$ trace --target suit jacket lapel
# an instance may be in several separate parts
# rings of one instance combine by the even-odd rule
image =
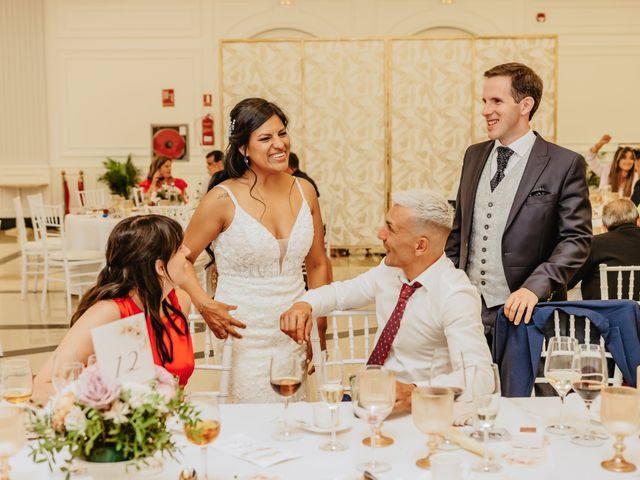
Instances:
[[[494,145],[494,141],[488,141],[482,152],[482,154],[478,161],[474,162],[471,166],[469,177],[467,181],[466,188],[470,189],[469,193],[466,197],[466,205],[463,206],[463,212],[470,212],[470,214],[466,216],[467,232],[470,232],[477,190],[482,172],[485,166]]]
[[[505,232],[507,231],[538,179],[547,165],[550,158],[548,154],[547,142],[540,136],[536,133],[537,137],[531,151],[517,191],[513,201],[512,205],[505,227]]]

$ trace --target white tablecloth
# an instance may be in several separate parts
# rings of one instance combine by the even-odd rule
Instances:
[[[104,218],[92,215],[70,214],[65,217],[65,234],[67,238],[67,247],[76,250],[94,250],[105,251],[108,238],[115,225],[123,219],[121,218],[108,217]]]
[[[301,439],[293,442],[274,442],[300,454],[300,458],[262,469],[245,461],[218,451],[211,444],[208,457],[209,479],[250,479],[255,474],[262,474],[269,479],[338,479],[342,480],[361,479],[355,468],[357,464],[370,459],[371,449],[362,445],[360,440],[370,431],[363,421],[353,418],[352,428],[338,435],[339,440],[348,444],[350,448],[343,452],[324,452],[317,447],[328,439],[328,435],[305,432]],[[547,462],[537,466],[509,465],[502,459],[503,471],[497,474],[470,474],[466,479],[564,479],[596,480],[623,477],[601,469],[600,462],[613,456],[612,438],[600,447],[581,447],[571,444],[570,438],[546,434],[551,444],[547,449]],[[381,480],[398,480],[431,479],[430,474],[416,467],[414,461],[426,453],[426,436],[417,431],[410,416],[403,416],[384,422],[384,433],[396,439],[394,445],[376,450],[377,459],[388,462],[393,466],[391,471],[377,476]],[[245,405],[221,405],[222,430],[218,440],[223,440],[237,433],[242,433],[258,441],[271,442],[270,435],[276,420],[282,414],[282,405]],[[558,417],[560,402],[558,398],[535,398],[531,399],[502,399],[497,425],[513,432],[522,425],[543,427]],[[151,478],[176,480],[182,467],[189,464],[201,472],[199,448],[187,444],[182,435],[177,435],[177,441],[185,446],[180,463],[170,461],[165,464],[163,471]],[[30,480],[51,478],[46,466],[32,464],[26,448],[11,461],[13,469],[11,478],[15,480]],[[572,412],[567,415],[569,422],[577,426],[583,426],[584,408],[579,398],[571,398],[568,403]],[[640,465],[640,442],[636,434],[626,439],[625,458]],[[310,411],[309,403],[290,404],[292,419]],[[496,454],[509,447],[507,442],[490,442],[491,448]],[[461,450],[457,450],[469,466],[479,458]],[[351,404],[342,403],[342,415],[351,418]],[[625,478],[637,478],[626,474]]]

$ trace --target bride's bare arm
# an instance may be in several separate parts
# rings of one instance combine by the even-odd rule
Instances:
[[[214,188],[202,199],[191,220],[186,230],[183,243],[192,251],[188,258],[191,263],[187,282],[181,286],[189,295],[194,305],[217,338],[225,339],[230,333],[233,337],[242,338],[235,328],[243,328],[247,326],[231,316],[229,312],[237,307],[216,301],[210,298],[199,283],[193,265],[206,246],[216,239],[228,224],[227,220],[233,217],[234,206],[228,195],[223,189]]]

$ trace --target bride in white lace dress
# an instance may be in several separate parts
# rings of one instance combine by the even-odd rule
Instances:
[[[282,400],[271,389],[269,381],[269,358],[272,350],[305,353],[305,346],[297,344],[279,330],[279,317],[304,291],[302,264],[306,262],[309,287],[314,288],[328,283],[331,275],[329,262],[324,252],[322,219],[316,194],[310,183],[287,174],[290,145],[286,128],[287,118],[278,106],[261,99],[245,99],[233,108],[230,115],[229,142],[225,155],[225,174],[220,183],[203,198],[186,231],[184,243],[191,250],[190,261],[194,261],[206,246],[212,242],[218,271],[218,282],[214,300],[210,299],[198,284],[194,274],[185,288],[205,320],[218,338],[234,337],[230,395],[233,402],[274,402]],[[235,311],[228,313],[236,305]]]

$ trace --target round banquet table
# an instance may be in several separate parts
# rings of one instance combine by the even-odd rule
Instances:
[[[213,480],[261,480],[316,479],[353,480],[363,478],[356,471],[356,465],[371,458],[371,449],[362,445],[361,440],[369,431],[368,425],[361,420],[353,418],[351,403],[341,403],[341,417],[353,422],[351,428],[338,434],[338,439],[350,447],[344,452],[324,452],[317,447],[328,439],[328,435],[304,432],[301,439],[291,442],[277,442],[271,439],[270,434],[283,409],[281,404],[250,404],[221,405],[221,432],[219,437],[209,448],[208,460],[209,478]],[[550,443],[546,448],[546,462],[535,466],[513,465],[506,462],[500,454],[509,448],[508,442],[490,442],[490,449],[500,457],[503,470],[496,474],[469,473],[464,479],[546,479],[587,479],[591,480],[620,478],[624,475],[606,471],[600,467],[600,462],[611,457],[613,453],[611,437],[601,447],[580,447],[570,443],[570,438],[546,434]],[[416,429],[409,414],[390,419],[384,423],[383,433],[394,438],[396,443],[389,447],[376,449],[376,459],[390,463],[393,468],[388,472],[376,475],[379,480],[400,480],[431,479],[431,474],[415,466],[415,460],[426,453],[426,436]],[[559,417],[560,399],[556,398],[540,398],[502,399],[496,425],[512,432],[522,426],[544,427]],[[270,444],[300,454],[299,458],[263,468],[215,449],[215,444],[241,432],[253,440]],[[187,465],[193,466],[201,474],[201,460],[199,448],[188,444],[182,434],[175,434],[176,443],[184,447],[178,461],[166,460],[163,471],[155,475],[131,474],[128,478],[178,479],[179,471]],[[28,456],[29,451],[26,447],[11,460],[13,480],[25,480],[62,478],[61,473],[50,474],[46,464],[35,464]],[[573,393],[567,397],[567,418],[570,424],[583,427],[585,409],[580,399]],[[626,439],[625,459],[640,465],[640,442],[635,434]],[[311,405],[304,402],[290,405],[290,418],[311,418]],[[479,457],[462,450],[456,450],[467,466],[479,461]],[[73,475],[77,479],[90,477]],[[638,477],[626,474],[625,478]]]
[[[115,218],[111,216],[104,218],[100,216],[79,214],[68,214],[65,218],[65,232],[67,247],[76,250],[94,250],[105,251],[108,238],[115,225],[120,222],[123,218]]]

